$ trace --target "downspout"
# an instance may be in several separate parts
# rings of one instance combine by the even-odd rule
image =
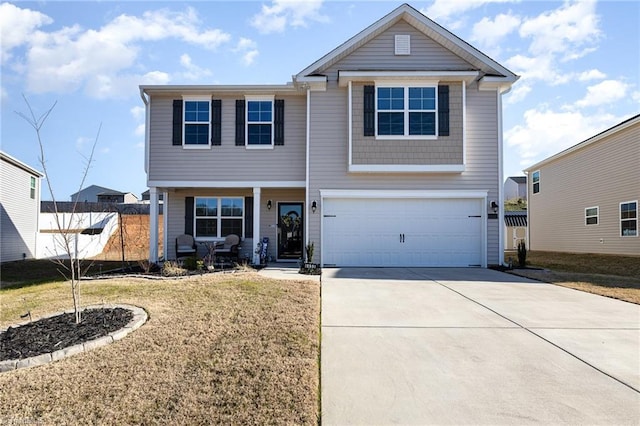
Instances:
[[[498,265],[505,265],[504,256],[504,202],[503,183],[504,179],[503,154],[503,121],[502,117],[503,113],[502,102],[502,96],[510,91],[512,87],[508,86],[505,90],[501,86],[497,91],[498,117],[498,160],[499,164],[498,177],[498,220],[499,252]]]
[[[145,158],[144,169],[147,175],[147,185],[148,187],[149,173],[149,145],[150,137],[149,133],[150,123],[150,113],[149,98],[146,94],[143,88],[140,88],[140,96],[145,106],[145,154],[144,152]]]
[[[310,193],[309,195],[310,187],[310,95],[311,91],[310,88],[307,88],[306,111],[306,165],[305,188],[305,203],[307,214],[307,226],[305,226],[305,245],[310,244],[309,237],[309,226],[311,213],[310,212]],[[303,260],[307,260],[304,257],[304,252],[303,255]]]

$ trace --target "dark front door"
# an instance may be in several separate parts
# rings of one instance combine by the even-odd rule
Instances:
[[[303,203],[292,203],[284,202],[278,204],[278,260],[296,260],[302,258],[303,246]]]

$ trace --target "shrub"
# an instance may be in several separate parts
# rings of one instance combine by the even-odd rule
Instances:
[[[180,266],[177,262],[169,261],[165,261],[162,268],[162,275],[170,277],[186,275],[188,271]]]
[[[519,266],[522,268],[526,267],[526,260],[527,252],[526,245],[524,241],[524,240],[519,241],[519,242],[517,246],[518,258]]]

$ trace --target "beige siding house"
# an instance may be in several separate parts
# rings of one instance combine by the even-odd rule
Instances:
[[[159,194],[164,196],[165,258],[174,259],[174,239],[182,233],[193,235],[198,242],[222,241],[229,233],[242,237],[242,256],[257,263],[256,244],[268,237],[268,258],[277,261],[300,261],[306,243],[315,243],[315,261],[324,266],[483,266],[500,263],[503,246],[501,219],[502,207],[502,96],[519,77],[405,3],[294,76],[292,82],[283,85],[237,86],[140,86],[141,95],[146,107],[146,169],[151,201],[151,261],[158,260],[157,210]]]
[[[638,210],[640,197],[640,114],[625,121],[572,147],[526,169],[528,184],[529,243],[532,250],[565,252],[640,255],[639,216]]]
[[[40,195],[42,173],[11,156],[0,151],[0,212],[1,216],[0,229],[1,239],[0,262],[35,258],[37,241],[41,194]]]

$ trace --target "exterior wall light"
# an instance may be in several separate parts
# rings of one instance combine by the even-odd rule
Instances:
[[[272,200],[269,199],[267,202],[267,209],[270,210],[272,206]]]
[[[498,211],[499,206],[498,205],[496,202],[497,201],[491,201],[490,206],[490,207],[493,212],[493,213],[497,213]]]
[[[317,209],[317,202],[315,200],[312,202],[311,209],[314,214],[315,213]]]

